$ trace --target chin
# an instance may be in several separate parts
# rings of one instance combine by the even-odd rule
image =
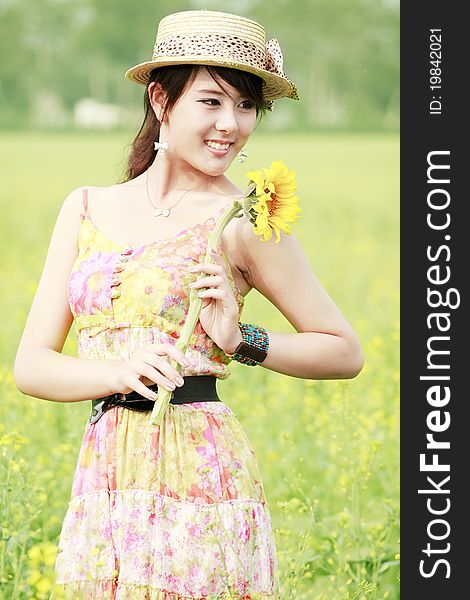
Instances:
[[[207,175],[211,177],[215,177],[223,175],[227,169],[228,169],[229,165],[224,166],[226,167],[221,168],[220,166],[211,168],[209,167],[201,167],[199,170]]]

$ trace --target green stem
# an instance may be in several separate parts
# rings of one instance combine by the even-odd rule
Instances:
[[[20,558],[17,565],[13,583],[13,595],[11,596],[11,600],[15,600],[18,596],[19,592],[19,580],[23,573],[23,564],[25,559],[26,551],[25,547],[26,543],[20,544],[21,550]]]
[[[189,294],[189,307],[187,316],[179,338],[175,346],[185,353],[197,322],[199,318],[202,306],[202,300],[197,294],[197,289],[191,288]],[[235,200],[232,206],[223,213],[213,230],[209,238],[204,259],[203,264],[209,264],[213,262],[211,254],[211,250],[217,248],[224,229],[233,218],[239,216],[242,206],[239,200]],[[150,417],[150,424],[157,426],[161,426],[166,411],[169,403],[174,393],[160,386],[155,404]],[[181,364],[173,359],[169,362],[179,373],[181,369]]]

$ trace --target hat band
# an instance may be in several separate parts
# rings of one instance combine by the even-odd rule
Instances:
[[[180,56],[197,58],[202,57],[206,58],[213,56],[214,60],[223,59],[233,62],[238,62],[257,69],[277,72],[273,67],[273,63],[267,55],[266,49],[247,40],[234,35],[226,34],[210,34],[184,35],[176,35],[156,42],[152,60],[168,57],[175,57]],[[283,76],[282,70],[279,75]]]

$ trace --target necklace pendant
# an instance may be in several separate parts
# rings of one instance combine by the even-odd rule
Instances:
[[[170,209],[155,209],[154,212],[154,216],[156,217],[161,216],[168,217],[170,214]]]

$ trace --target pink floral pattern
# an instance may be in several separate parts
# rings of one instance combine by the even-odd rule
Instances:
[[[113,407],[94,424],[86,423],[73,481],[71,495],[59,540],[54,590],[49,600],[67,599],[170,600],[210,599],[278,600],[279,582],[275,541],[268,507],[255,453],[234,412],[224,402],[201,402],[170,406],[160,427],[149,425],[149,414]],[[208,236],[215,218],[181,232],[174,238],[135,248],[122,248],[106,238],[85,214],[81,223],[78,255],[69,280],[68,294],[77,329],[80,358],[126,358],[136,348],[155,341],[175,343],[188,309],[187,285],[196,277],[186,271],[189,264],[203,259]],[[229,376],[228,359],[198,324],[186,354],[190,364],[183,375],[213,374],[221,380]],[[244,298],[234,288],[242,311]]]
[[[81,261],[80,269],[75,270],[71,274],[69,282],[69,287],[70,297],[74,297],[74,308],[75,306],[78,314],[86,314],[104,312],[110,312],[112,308],[111,300],[107,291],[110,287],[113,271],[114,264],[120,256],[115,252],[104,252],[100,250],[88,256]]]

